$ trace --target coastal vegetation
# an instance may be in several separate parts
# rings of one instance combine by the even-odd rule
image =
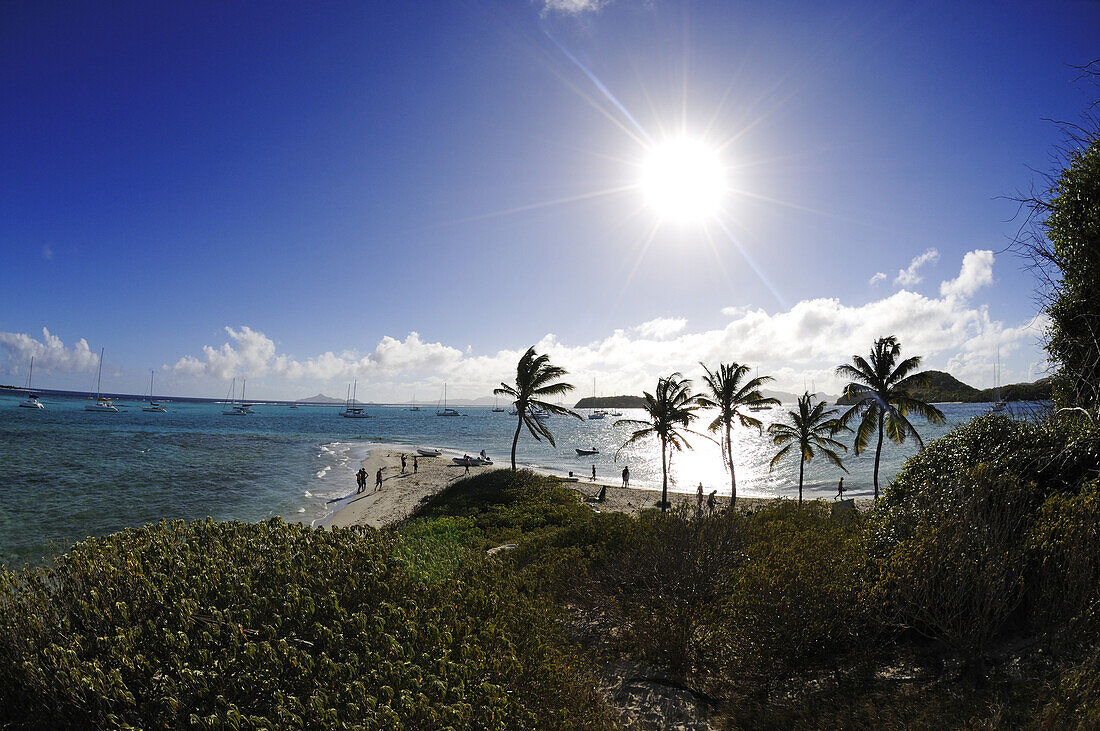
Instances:
[[[677,372],[659,379],[654,393],[644,392],[647,420],[631,419],[617,420],[615,424],[637,428],[620,448],[620,452],[630,446],[655,436],[661,447],[662,487],[661,511],[665,511],[668,506],[668,471],[672,453],[690,447],[684,435],[690,431],[689,426],[696,417],[699,404],[697,397],[692,394],[690,381]]]
[[[847,472],[837,450],[847,452],[847,447],[833,438],[839,431],[852,431],[839,421],[835,409],[825,409],[826,403],[820,400],[815,404],[811,395],[807,392],[798,400],[798,411],[789,411],[790,423],[777,422],[770,425],[768,431],[774,444],[781,447],[770,462],[771,469],[793,450],[797,450],[799,462],[798,503],[802,505],[805,462],[812,461],[818,452],[839,468]]]
[[[613,396],[583,397],[573,407],[578,409],[587,408],[619,409],[628,408],[644,408],[645,398],[641,396],[625,395]]]
[[[915,413],[934,423],[942,423],[944,414],[937,408],[911,395],[910,388],[922,382],[924,374],[915,372],[921,361],[921,356],[912,356],[898,362],[901,352],[901,345],[893,335],[876,339],[868,358],[853,354],[852,364],[842,364],[836,368],[836,375],[851,379],[844,391],[844,395],[853,404],[839,419],[839,424],[846,425],[858,419],[853,452],[858,455],[866,449],[872,435],[877,433],[873,479],[875,500],[879,498],[879,468],[884,435],[900,445],[911,435],[923,448],[921,437],[908,419],[909,413]]]
[[[544,438],[553,446],[556,442],[544,419],[540,418],[538,412],[571,416],[582,419],[576,412],[543,399],[563,395],[573,390],[573,385],[557,380],[568,374],[564,369],[549,362],[549,356],[545,354],[539,355],[531,346],[518,361],[514,386],[502,382],[499,388],[494,389],[494,395],[510,397],[518,417],[511,448],[511,469],[516,470],[516,452],[519,436],[524,426],[538,442]]]
[[[704,371],[703,381],[707,390],[697,398],[701,407],[718,409],[718,414],[708,426],[709,431],[720,435],[719,442],[726,468],[730,472],[731,484],[730,506],[735,506],[737,497],[736,470],[732,444],[732,429],[735,421],[743,427],[762,429],[762,421],[748,414],[746,410],[780,404],[777,399],[764,397],[759,389],[773,378],[769,376],[759,376],[745,380],[750,366],[736,363],[727,364],[722,363],[713,372],[704,364],[700,364]]]

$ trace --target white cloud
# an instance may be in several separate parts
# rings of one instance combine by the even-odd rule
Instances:
[[[878,283],[887,279],[887,275],[882,272],[877,272],[870,278],[868,282],[870,286],[874,286],[878,284]]]
[[[569,15],[580,15],[585,13],[598,11],[606,4],[608,0],[540,0],[544,13],[552,13],[554,12]]]
[[[979,288],[993,284],[992,272],[994,260],[994,256],[992,250],[974,250],[965,255],[957,278],[942,282],[940,286],[941,296],[948,297],[952,296],[965,298],[973,295]]]
[[[92,353],[86,340],[81,338],[71,348],[67,348],[59,337],[51,333],[44,327],[42,331],[42,339],[38,340],[27,334],[21,333],[0,332],[0,345],[6,352],[9,365],[7,371],[12,374],[20,374],[22,368],[28,365],[31,357],[35,357],[35,366],[45,372],[55,371],[68,373],[94,371],[98,362],[98,354]]]
[[[687,318],[678,318],[667,317],[663,318],[657,318],[644,323],[634,328],[633,331],[644,337],[662,340],[672,336],[684,330],[687,324]],[[724,312],[731,308],[724,308]]]
[[[899,271],[898,276],[894,279],[894,284],[898,286],[911,286],[921,282],[922,278],[919,274],[919,269],[926,264],[931,263],[936,263],[939,259],[939,253],[935,248],[930,248],[918,256],[912,259],[908,267]]]

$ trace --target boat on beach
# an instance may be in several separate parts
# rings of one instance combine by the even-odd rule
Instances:
[[[466,456],[462,457],[455,457],[451,459],[456,465],[463,466],[485,466],[492,465],[493,461],[487,457],[473,457]]]
[[[588,456],[600,454],[599,450],[594,447],[590,449],[582,449],[578,448],[575,450],[578,456]]]
[[[94,399],[94,403],[89,403],[85,404],[84,411],[107,413],[119,413],[118,407],[113,404],[112,399],[102,396],[101,391],[101,380],[104,349],[101,348],[101,352],[93,391],[89,393],[89,399]]]
[[[418,448],[417,451],[420,456],[431,457],[436,457],[441,456],[442,452],[440,449],[434,448]]]
[[[25,408],[44,409],[44,405],[38,400],[37,394],[33,393],[31,389],[32,385],[34,358],[32,355],[30,363],[30,367],[26,389],[27,392],[25,400],[19,402],[18,406]]]

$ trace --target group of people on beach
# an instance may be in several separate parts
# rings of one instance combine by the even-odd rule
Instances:
[[[367,482],[368,474],[364,467],[360,467],[359,471],[356,474],[357,490],[357,494],[365,492]],[[375,491],[378,491],[382,489],[383,480],[382,473],[382,468],[380,467],[377,472],[375,478]]]

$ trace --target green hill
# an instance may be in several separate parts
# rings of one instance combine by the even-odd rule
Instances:
[[[993,389],[978,389],[962,382],[946,372],[930,370],[924,372],[926,377],[924,383],[909,390],[911,395],[928,403],[963,402],[973,403],[993,401]],[[1038,401],[1051,399],[1051,386],[1048,378],[1032,383],[1024,383],[1001,386],[1002,398],[1006,401]],[[849,405],[850,401],[842,397],[836,401],[838,405]]]
[[[614,408],[618,409],[627,408],[642,408],[645,403],[644,398],[639,396],[625,395],[601,397],[586,397],[579,400],[574,407],[579,409],[592,408]]]

